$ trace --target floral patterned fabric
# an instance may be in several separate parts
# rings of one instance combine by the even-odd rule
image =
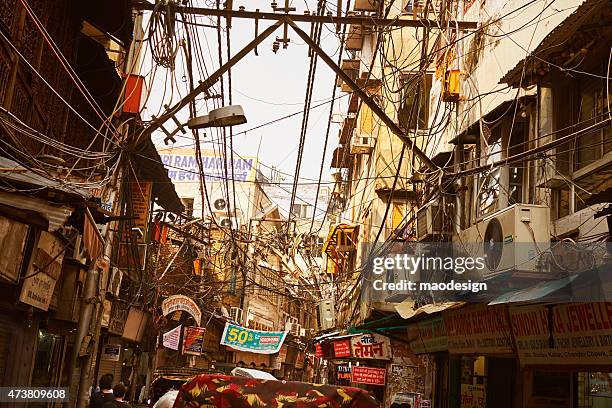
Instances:
[[[211,408],[215,407],[228,408],[259,407],[298,408],[344,408],[348,407],[365,408],[375,408],[379,406],[375,399],[366,391],[358,388],[327,385],[320,385],[297,382],[264,380],[213,374],[203,374],[195,377],[183,385],[173,407],[178,408]]]

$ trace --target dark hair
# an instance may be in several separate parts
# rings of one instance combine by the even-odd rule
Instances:
[[[117,383],[113,388],[113,395],[117,398],[121,398],[125,396],[127,389],[122,383]]]
[[[110,390],[112,387],[113,380],[114,378],[112,374],[105,374],[100,377],[99,381],[99,385],[100,389],[101,390],[105,389]]]

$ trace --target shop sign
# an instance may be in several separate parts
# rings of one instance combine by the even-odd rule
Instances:
[[[198,327],[184,327],[183,346],[183,354],[187,354],[200,355],[203,351],[204,338],[206,329]]]
[[[364,334],[351,338],[351,348],[353,357],[361,359],[378,359],[387,360],[391,359],[391,350],[389,338],[378,334]]]
[[[508,354],[512,353],[510,325],[504,306],[489,306],[481,304],[458,309],[446,311],[442,313],[447,336],[449,353],[466,354],[480,353],[497,354]]]
[[[149,212],[151,200],[152,184],[151,182],[138,181],[130,184],[131,188],[131,195],[130,199],[132,214],[133,217],[137,217],[130,223],[125,223],[124,227],[130,226],[132,228],[140,228],[144,235],[148,229]],[[146,235],[141,237],[135,238],[138,243],[145,243]],[[129,233],[132,231],[126,231],[123,233]]]
[[[510,308],[510,317],[517,350],[521,364],[544,364],[553,365],[557,364],[580,365],[612,365],[612,302],[600,302],[598,303],[574,303],[562,304],[549,307],[543,306],[527,306]]]
[[[356,383],[371,385],[385,385],[386,369],[382,368],[378,368],[362,366],[352,366],[351,373],[351,382]]]
[[[56,283],[60,276],[63,257],[64,246],[60,240],[52,234],[42,230],[39,240],[35,258],[27,272],[26,278],[23,283],[20,295],[19,300],[24,303],[42,310],[47,311],[52,299]]]
[[[253,156],[249,156],[227,160],[227,167],[224,158],[211,150],[202,150],[200,155],[203,168],[205,169],[205,180],[213,182],[223,182],[226,178],[226,167],[233,168],[232,175],[233,179],[239,181],[255,181],[257,165],[257,157]],[[168,167],[168,177],[175,183],[182,183],[197,182],[200,178],[198,162],[193,148],[172,148],[168,149],[160,149],[159,153],[162,163]]]
[[[236,350],[262,354],[271,354],[278,353],[283,343],[288,332],[286,331],[277,332],[271,331],[262,331],[249,329],[229,323],[226,323],[221,339],[221,344],[232,348]]]
[[[416,354],[421,354],[442,351],[446,351],[448,348],[448,342],[443,317],[441,316],[435,318],[413,324],[408,327],[408,337],[410,341],[410,349]]]
[[[121,345],[119,344],[107,344],[103,347],[101,359],[105,361],[111,361],[118,362],[120,358]]]
[[[486,398],[485,389],[484,385],[479,385],[461,384],[460,408],[486,408]]]
[[[162,342],[163,346],[174,350],[178,350],[179,346],[182,328],[182,325],[180,325],[162,335]]]
[[[315,357],[318,358],[322,358],[323,356],[323,351],[322,346],[320,343],[316,343],[318,344],[315,344]]]
[[[108,327],[109,333],[119,335],[121,336],[123,333],[126,321],[128,316],[129,310],[127,306],[124,302],[118,300],[112,301],[112,305]]]
[[[198,327],[201,323],[201,312],[199,308],[195,302],[190,298],[186,296],[182,295],[174,295],[165,299],[162,303],[162,312],[164,316],[177,311],[184,311],[192,316],[198,325]]]
[[[350,341],[348,340],[342,340],[344,341],[339,341],[333,342],[334,357],[339,358],[345,357],[349,357],[351,356],[351,352]]]
[[[351,367],[349,363],[342,363],[336,365],[336,374],[337,384],[340,385],[350,385],[351,379]]]

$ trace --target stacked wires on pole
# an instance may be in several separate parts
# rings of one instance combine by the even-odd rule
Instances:
[[[149,27],[149,44],[153,61],[158,65],[173,70],[177,53],[179,48],[176,38],[175,31],[175,21],[174,3],[170,1],[166,3],[157,2],[151,14],[151,21]]]

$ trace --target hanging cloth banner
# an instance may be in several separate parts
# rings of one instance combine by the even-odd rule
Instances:
[[[271,354],[278,353],[283,343],[288,332],[284,331],[280,332],[254,330],[231,324],[226,322],[224,331],[222,335],[220,344],[228,346],[236,350],[260,354]]]
[[[163,334],[162,342],[163,346],[175,350],[179,349],[180,340],[182,329],[182,325],[180,325],[175,328]]]

